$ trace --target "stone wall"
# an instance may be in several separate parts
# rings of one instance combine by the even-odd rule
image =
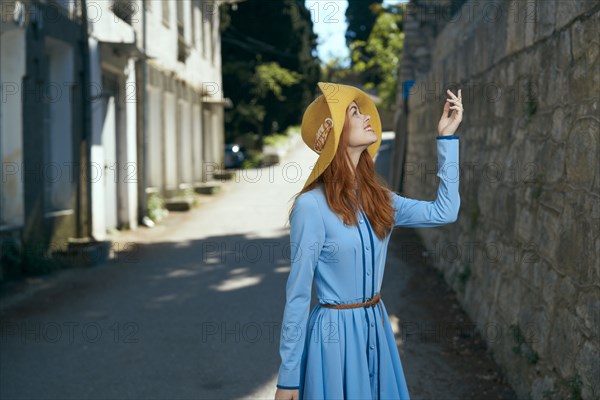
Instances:
[[[403,172],[392,181],[395,187],[406,196],[419,199],[434,199],[437,187],[435,134],[448,88],[455,92],[462,87],[464,115],[460,128],[461,208],[457,223],[433,229],[419,229],[433,263],[441,269],[521,399],[600,399],[600,50],[600,2],[577,0],[481,1],[465,3],[450,20],[446,11],[448,2],[439,2],[440,8],[433,14],[420,12],[416,6],[406,19],[406,43],[399,81],[416,80],[406,103],[399,87],[395,170]]]

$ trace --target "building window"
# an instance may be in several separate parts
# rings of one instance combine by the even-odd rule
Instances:
[[[200,0],[200,18],[199,33],[200,37],[199,37],[201,49],[201,54],[203,59],[204,58],[206,57],[205,51],[206,47],[205,43],[206,33],[205,25],[206,21],[206,15],[207,11],[206,11],[204,3]]]
[[[195,47],[196,43],[196,0],[192,0],[190,3],[191,7],[191,41],[192,47]]]
[[[176,15],[177,19],[177,60],[184,63],[189,55],[190,50],[188,45],[185,40],[184,19],[184,11],[183,7],[184,3],[181,1],[177,1]]]
[[[215,42],[214,44],[215,39],[214,24],[216,10],[216,6],[214,4],[211,8],[209,16],[210,18],[209,40],[210,44],[211,63],[214,64]]]
[[[202,0],[202,30],[203,36],[202,41],[203,47],[202,51],[203,57],[207,58],[207,51],[211,51],[211,60],[213,50],[212,46],[213,36],[213,24],[216,5],[213,1],[207,0]]]
[[[218,3],[211,0],[201,0],[202,8],[202,25],[201,30],[203,35],[202,42],[202,54],[205,59],[207,56],[206,52],[210,50],[210,59],[214,64],[215,42],[216,36],[214,31],[215,27],[215,18],[218,14]],[[207,43],[204,43],[206,39]]]
[[[162,0],[162,22],[165,26],[169,27],[170,13],[169,14],[170,1],[168,0]]]

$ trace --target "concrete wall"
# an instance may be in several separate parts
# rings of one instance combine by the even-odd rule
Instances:
[[[21,96],[16,95],[20,92],[22,78],[25,73],[26,49],[25,31],[21,29],[15,29],[0,34],[0,83],[3,87],[1,92],[2,96],[0,108],[0,150],[3,168],[3,178],[0,182],[0,226],[8,226],[15,227],[22,226],[24,222],[24,205],[23,201],[24,187],[21,177],[23,162],[23,133],[22,129],[23,121]]]
[[[447,89],[463,88],[464,119],[456,134],[460,136],[461,182],[461,209],[457,223],[442,228],[418,230],[435,264],[442,270],[448,283],[456,290],[462,305],[476,324],[521,399],[600,398],[600,200],[600,133],[599,104],[600,74],[599,46],[600,2],[540,0],[523,2],[490,1],[466,2],[452,20],[447,19],[440,8],[434,16],[414,10],[406,19],[406,46],[400,81],[415,79],[407,104],[400,98],[397,119],[398,144],[395,152],[400,153],[404,137],[407,157],[401,161],[415,170],[404,169],[403,194],[418,199],[434,199],[437,183],[434,175],[436,157],[435,136]]]

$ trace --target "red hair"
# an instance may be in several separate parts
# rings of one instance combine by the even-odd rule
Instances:
[[[346,225],[356,225],[359,207],[360,203],[376,235],[382,240],[392,229],[394,225],[394,210],[392,206],[392,194],[384,179],[376,172],[373,160],[366,149],[361,153],[358,164],[354,172],[352,162],[346,151],[348,144],[348,139],[343,129],[336,153],[332,161],[318,178],[295,195],[294,198],[315,188],[319,183],[323,183],[324,190],[329,207],[340,217]],[[289,212],[288,220],[290,219],[294,205]],[[355,185],[358,190],[354,191]]]

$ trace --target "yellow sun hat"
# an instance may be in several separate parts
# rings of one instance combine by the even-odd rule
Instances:
[[[319,177],[329,165],[333,159],[337,150],[345,120],[347,109],[351,102],[355,101],[361,113],[371,116],[370,125],[379,138],[366,149],[373,159],[380,145],[382,137],[382,128],[379,113],[371,97],[363,91],[353,86],[326,82],[318,82],[318,86],[322,93],[307,106],[302,119],[301,128],[302,138],[306,145],[319,155],[317,160],[303,188],[307,186]]]

